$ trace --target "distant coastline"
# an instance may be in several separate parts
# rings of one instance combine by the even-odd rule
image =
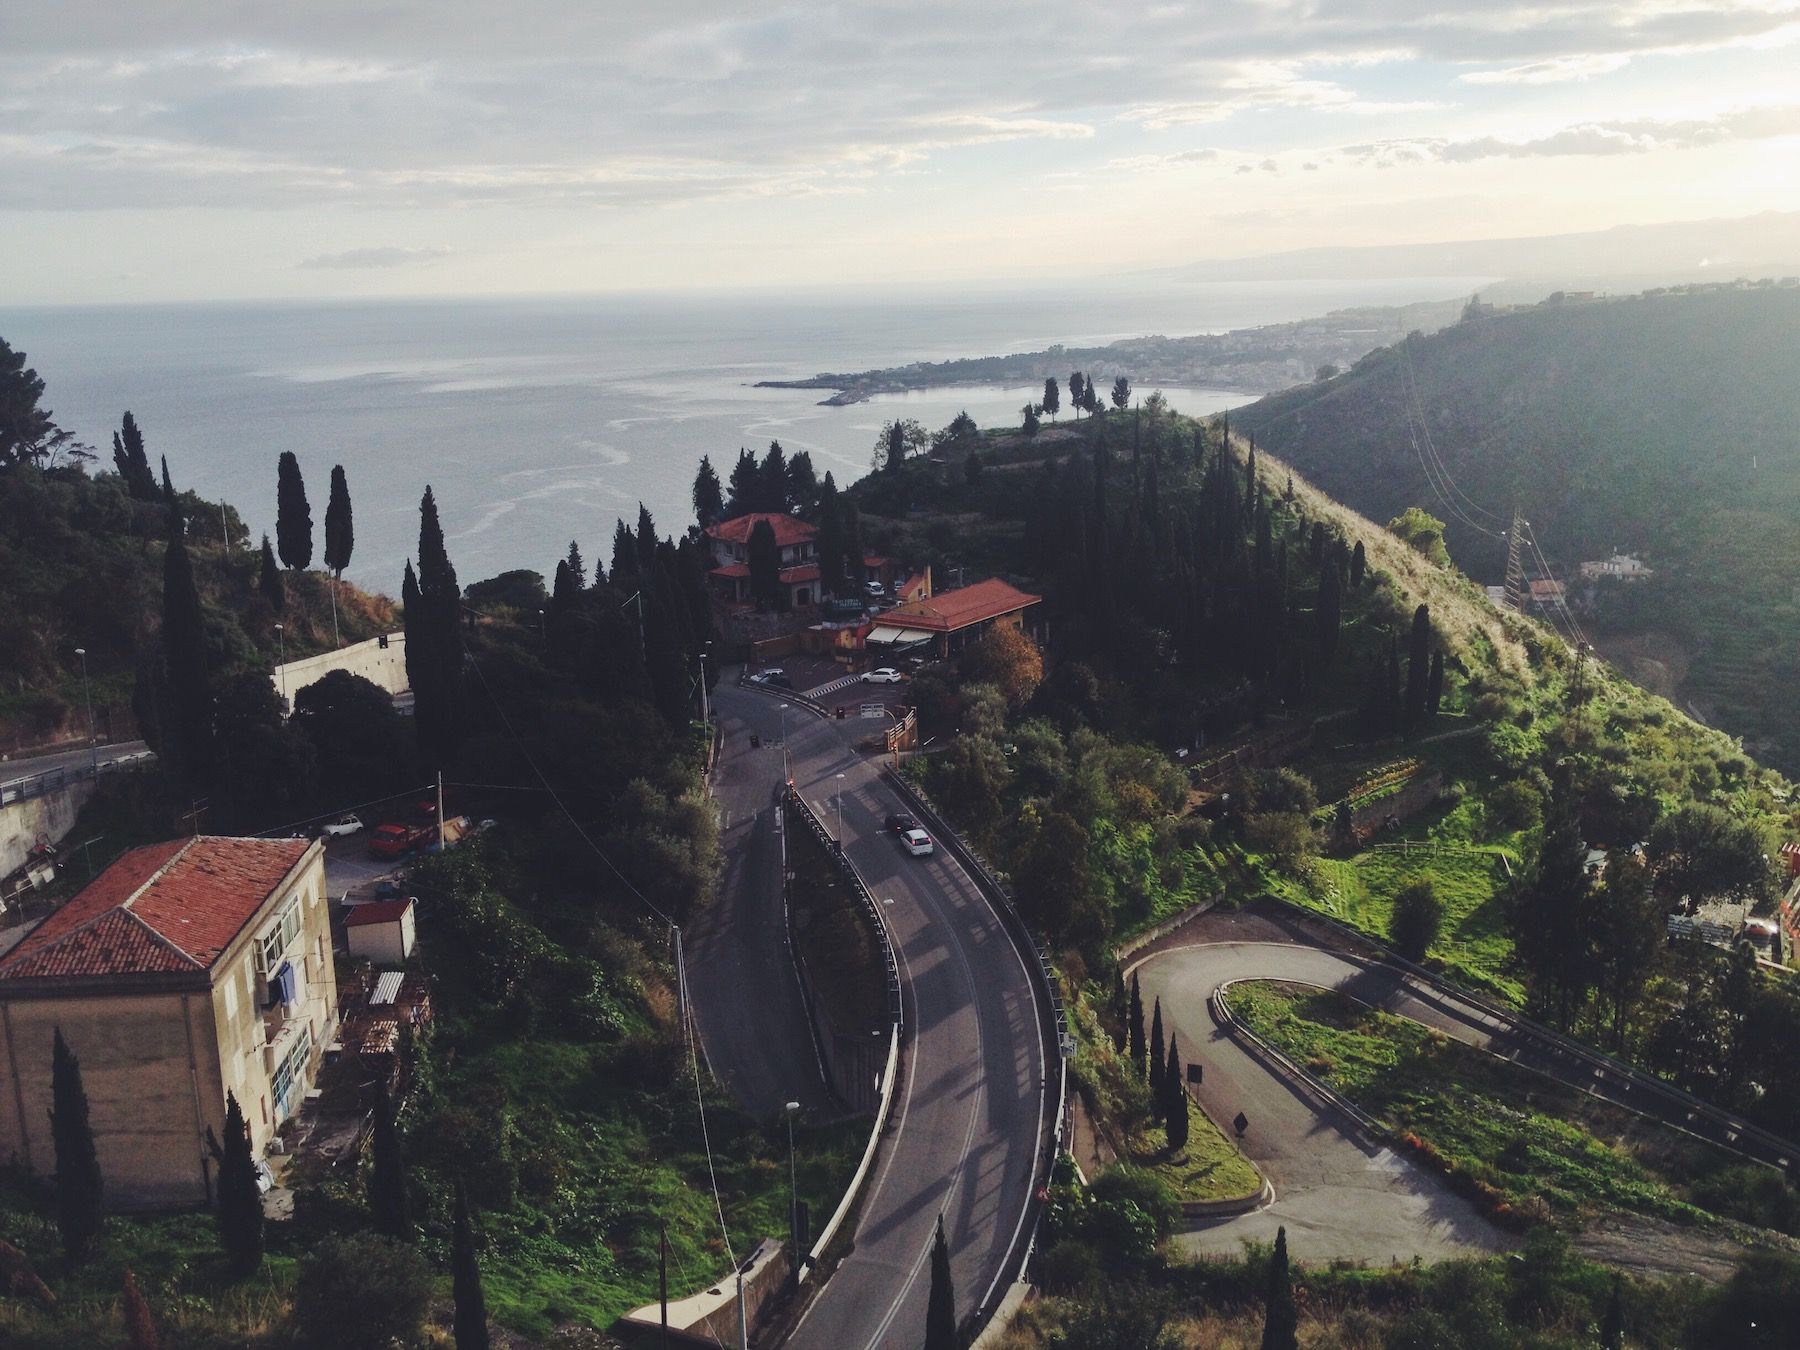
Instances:
[[[1346,369],[1364,356],[1414,330],[1432,333],[1457,321],[1470,297],[1461,296],[1400,306],[1367,306],[1336,310],[1316,318],[1183,337],[1145,336],[1092,347],[1053,346],[1032,352],[963,358],[852,372],[823,372],[808,378],[758,381],[756,388],[832,391],[818,406],[849,407],[880,395],[975,386],[1027,387],[1080,370],[1104,384],[1123,374],[1144,392],[1159,385],[1198,386],[1260,395],[1314,379],[1324,368]]]

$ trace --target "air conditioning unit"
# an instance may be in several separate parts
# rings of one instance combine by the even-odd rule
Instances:
[[[267,1145],[267,1153],[272,1156],[284,1156],[287,1151],[287,1146],[284,1140],[279,1136],[274,1136]]]

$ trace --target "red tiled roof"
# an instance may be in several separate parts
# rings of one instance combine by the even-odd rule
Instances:
[[[350,909],[345,919],[345,927],[355,927],[381,923],[399,922],[414,903],[411,898],[397,898],[358,905]]]
[[[728,578],[747,578],[749,574],[748,564],[737,563],[729,564],[711,569],[710,575]]]
[[[954,631],[1040,603],[1041,597],[1023,592],[1000,579],[991,579],[961,588],[938,592],[929,598],[909,602],[881,615],[881,623],[897,627],[937,631]]]
[[[1534,579],[1529,584],[1530,593],[1534,598],[1545,597],[1554,597],[1564,593],[1564,587],[1562,582],[1555,580]]]
[[[127,853],[35,929],[0,962],[0,979],[205,971],[213,965],[313,844],[309,841],[195,837],[140,848]]]
[[[817,534],[817,528],[787,513],[750,513],[708,527],[705,533],[710,537],[741,544],[747,544],[751,531],[758,522],[767,521],[774,533],[777,545],[783,547],[800,544],[813,540]]]
[[[804,563],[779,570],[779,580],[783,583],[795,583],[819,580],[819,567],[817,563]]]

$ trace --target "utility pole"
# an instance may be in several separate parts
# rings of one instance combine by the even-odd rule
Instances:
[[[1504,585],[1507,605],[1515,613],[1524,613],[1527,589],[1522,566],[1522,537],[1526,523],[1515,505],[1511,529],[1507,532],[1508,550]]]
[[[282,624],[276,623],[274,628],[278,641],[278,670],[280,678],[280,688],[283,707],[283,718],[287,716],[289,709],[287,699],[287,692],[285,666],[285,648],[284,629]]]
[[[90,764],[91,772],[96,779],[98,774],[97,753],[90,687],[86,659],[86,649],[77,647],[75,650],[81,662],[86,709],[88,737],[90,745]]]
[[[661,1343],[666,1350],[669,1344],[668,1297],[668,1249],[666,1223],[660,1225],[659,1254],[659,1298],[661,1314]]]
[[[796,1288],[800,1277],[802,1256],[800,1249],[799,1216],[793,1123],[794,1117],[802,1105],[796,1101],[785,1102],[784,1114],[786,1118],[789,1150],[790,1174],[790,1233],[792,1244],[792,1256],[791,1279]]]
[[[334,638],[334,649],[341,647],[341,638],[339,630],[336,596],[337,577],[334,572],[330,578],[328,587],[331,598]]]
[[[438,850],[441,855],[446,848],[443,779],[441,770],[437,773],[437,805],[438,833]]]

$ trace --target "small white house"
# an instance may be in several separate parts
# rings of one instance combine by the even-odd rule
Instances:
[[[366,958],[378,966],[401,966],[409,956],[415,943],[415,902],[411,897],[373,902],[353,907],[344,919],[351,956]]]

